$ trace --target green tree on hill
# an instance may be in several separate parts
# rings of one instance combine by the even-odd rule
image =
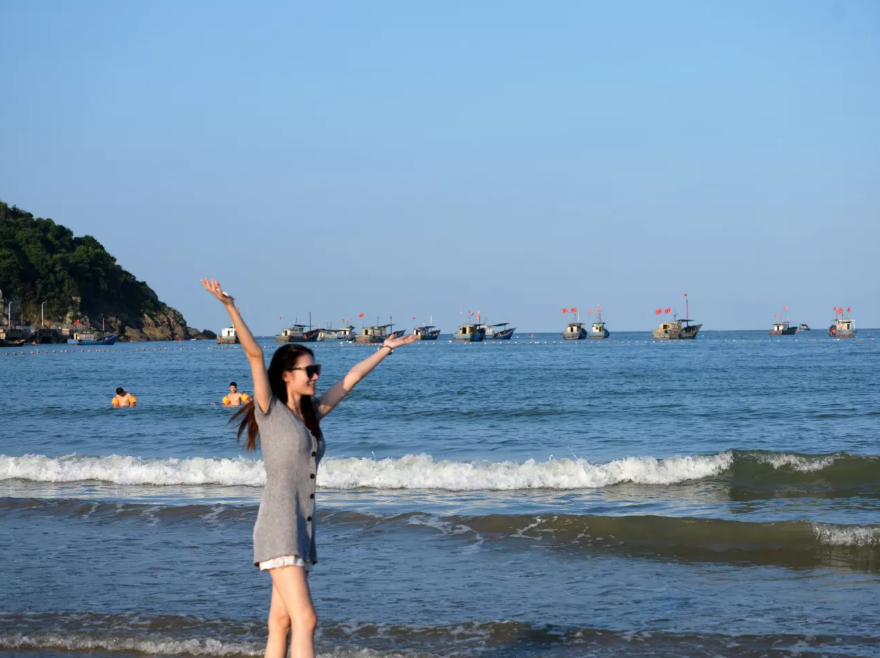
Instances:
[[[150,287],[117,264],[116,259],[92,236],[75,237],[69,229],[49,219],[38,218],[16,207],[0,202],[0,288],[5,298],[14,300],[24,320],[39,321],[41,304],[45,302],[45,317],[60,321],[72,313],[74,317],[112,315],[124,320],[167,309]]]

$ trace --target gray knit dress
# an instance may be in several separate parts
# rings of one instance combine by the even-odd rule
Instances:
[[[317,467],[325,452],[325,440],[317,440],[289,408],[273,395],[265,414],[255,400],[255,412],[266,475],[266,484],[262,497],[254,530],[254,565],[279,557],[293,555],[317,564],[314,514]]]

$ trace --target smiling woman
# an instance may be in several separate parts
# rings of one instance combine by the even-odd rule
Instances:
[[[247,433],[246,449],[256,450],[258,437],[263,452],[266,480],[254,530],[254,565],[271,574],[273,583],[266,657],[286,656],[288,634],[292,656],[314,656],[313,637],[317,621],[306,576],[317,562],[314,528],[316,479],[318,466],[325,452],[325,444],[319,421],[334,409],[358,383],[397,347],[415,342],[415,335],[386,340],[378,351],[355,366],[322,396],[316,397],[316,386],[322,367],[315,363],[313,351],[299,344],[287,344],[276,350],[267,371],[261,347],[257,344],[230,296],[225,293],[217,280],[203,279],[202,285],[226,307],[250,364],[254,383],[254,397],[231,419],[239,421],[238,438]]]

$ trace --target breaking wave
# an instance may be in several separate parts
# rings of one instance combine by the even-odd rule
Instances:
[[[736,481],[771,485],[815,480],[849,486],[880,483],[880,457],[840,453],[817,455],[755,451],[727,451],[712,455],[675,456],[662,459],[650,457],[629,457],[602,463],[581,459],[565,459],[542,461],[466,462],[436,459],[424,454],[383,459],[357,458],[330,458],[323,462],[318,474],[318,486],[330,489],[426,489],[456,491],[507,491],[537,489],[570,490],[603,488],[623,483],[662,486],[703,479],[724,477]],[[17,457],[0,455],[0,480],[22,480],[53,483],[99,481],[122,485],[210,485],[259,487],[265,484],[265,474],[261,460],[241,458],[222,458],[152,459],[118,455],[98,457],[73,454],[60,457],[29,455]]]
[[[317,656],[340,658],[423,656],[469,656],[508,655],[514,645],[519,656],[553,655],[562,658],[587,655],[602,658],[625,655],[635,658],[668,658],[686,655],[763,655],[790,650],[801,656],[828,653],[837,656],[860,656],[875,652],[880,642],[876,637],[849,635],[757,634],[741,635],[677,633],[654,629],[626,631],[502,620],[481,622],[471,621],[428,627],[353,621],[345,622],[322,622],[317,633]],[[261,620],[205,619],[192,616],[165,615],[150,617],[131,614],[63,613],[0,615],[0,651],[43,651],[131,653],[160,656],[262,656],[265,649],[265,622]]]

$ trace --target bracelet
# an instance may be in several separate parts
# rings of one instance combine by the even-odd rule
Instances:
[[[384,344],[380,347],[385,348],[386,348],[390,350],[389,354],[393,353],[394,349],[394,348]]]

